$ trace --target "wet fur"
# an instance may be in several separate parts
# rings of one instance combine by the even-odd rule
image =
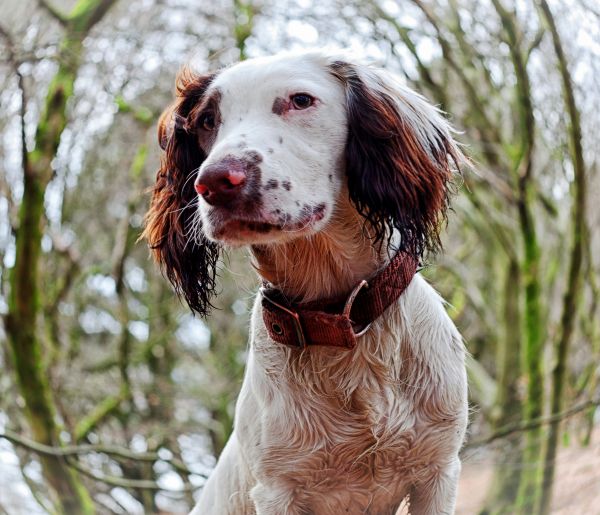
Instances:
[[[319,52],[251,60],[208,77],[185,70],[179,77],[175,103],[162,116],[158,137],[164,152],[144,233],[161,268],[195,312],[208,313],[220,243],[214,213],[193,191],[193,177],[233,152],[243,157],[251,150],[261,155],[259,188],[245,193],[261,213],[281,221],[239,241],[250,245],[257,273],[299,302],[347,294],[359,281],[376,273],[399,248],[418,257],[439,247],[439,233],[445,218],[452,175],[461,157],[446,122],[436,110],[385,72]],[[247,370],[236,408],[234,431],[202,493],[193,514],[276,515],[393,514],[408,495],[412,514],[453,514],[460,463],[457,455],[463,440],[467,417],[464,349],[460,335],[444,310],[442,298],[417,274],[398,302],[374,323],[352,351],[317,346],[298,351],[275,343],[267,335],[258,298],[252,314]],[[323,98],[312,113],[303,114],[291,112],[285,91],[270,85],[289,77],[311,82]],[[218,93],[222,129],[204,135],[198,121],[205,113],[208,94]],[[245,107],[242,94],[233,102],[232,91],[240,92],[242,77],[256,95]],[[235,129],[254,116],[258,119],[255,138]],[[301,141],[322,130],[321,146]],[[298,159],[305,149],[313,151]]]

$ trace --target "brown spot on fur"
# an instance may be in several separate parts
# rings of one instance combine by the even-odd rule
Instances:
[[[289,213],[282,213],[278,218],[279,223],[283,226],[287,225],[291,221],[292,217]]]
[[[322,219],[326,209],[326,205],[323,203],[321,203],[316,206],[313,207],[313,216],[318,219]]]
[[[251,151],[247,153],[246,154],[246,159],[252,164],[258,164],[262,162],[263,160],[262,156],[257,152],[255,151]]]
[[[274,189],[278,188],[279,184],[277,180],[275,179],[269,179],[266,184],[264,189],[267,190]]]
[[[291,182],[287,180],[281,182],[283,187],[286,191],[290,191],[292,187],[291,184]]]
[[[283,137],[280,136],[279,139],[279,143],[282,144],[283,144]]]
[[[272,107],[272,113],[277,115],[280,116],[288,109],[288,103],[285,99],[281,97],[277,97],[274,101]]]
[[[249,212],[254,212],[260,209],[262,205],[261,178],[262,172],[259,165],[262,161],[262,156],[256,152],[248,152],[245,157],[247,178],[247,181],[243,193],[243,209]]]

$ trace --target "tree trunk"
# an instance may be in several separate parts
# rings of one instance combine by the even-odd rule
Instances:
[[[518,261],[511,259],[507,268],[504,287],[504,324],[505,330],[504,341],[498,345],[497,359],[498,367],[498,384],[496,404],[500,410],[500,415],[495,421],[495,430],[520,421],[522,408],[517,386],[521,368],[519,361],[521,338],[521,320],[519,304],[521,278]],[[521,469],[514,465],[520,461],[522,440],[521,433],[516,432],[507,437],[502,452],[502,456],[495,467],[492,488],[488,494],[488,500],[481,514],[512,514],[520,481]]]
[[[563,301],[563,307],[554,369],[552,375],[551,414],[556,414],[562,411],[564,391],[566,381],[567,359],[580,303],[581,278],[584,244],[585,222],[586,179],[582,145],[582,138],[579,114],[575,101],[572,83],[561,41],[551,10],[545,0],[539,0],[542,15],[550,30],[562,80],[563,95],[570,123],[568,127],[569,146],[575,174],[571,189],[573,197],[572,218],[572,231],[573,237],[571,250],[567,285]],[[555,469],[555,460],[560,428],[560,420],[556,420],[550,425],[544,465],[541,503],[539,513],[543,515],[549,513]]]
[[[61,429],[55,418],[56,410],[43,357],[42,333],[38,319],[41,311],[40,298],[40,277],[39,270],[44,213],[44,194],[53,174],[51,164],[59,145],[62,133],[67,123],[67,103],[73,92],[73,88],[83,48],[83,40],[93,25],[99,21],[115,0],[79,0],[69,16],[56,15],[67,28],[59,49],[59,68],[51,82],[36,132],[35,147],[31,152],[23,151],[24,186],[18,220],[15,264],[10,273],[10,290],[6,329],[14,361],[18,386],[26,404],[25,413],[35,440],[46,445],[59,446]],[[40,460],[44,476],[51,487],[57,512],[83,514],[94,513],[94,506],[90,496],[74,470],[70,468],[64,458],[40,455]]]

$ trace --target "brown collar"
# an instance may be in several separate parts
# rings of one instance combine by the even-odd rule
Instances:
[[[263,286],[260,290],[262,297],[263,319],[270,337],[279,343],[298,348],[314,345],[324,345],[351,349],[356,345],[357,337],[362,336],[376,319],[393,303],[397,300],[410,283],[417,270],[417,260],[405,252],[398,252],[388,265],[369,281],[362,280],[346,298],[329,299],[299,304],[289,303],[280,291],[267,285]]]

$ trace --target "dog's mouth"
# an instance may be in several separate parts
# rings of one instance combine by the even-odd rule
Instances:
[[[326,208],[324,204],[320,204],[312,208],[304,207],[297,216],[293,217],[287,213],[275,212],[264,214],[258,213],[254,216],[240,215],[220,209],[213,209],[208,215],[208,227],[205,227],[211,238],[228,244],[244,244],[265,243],[304,234],[313,230],[314,226],[325,217]]]

